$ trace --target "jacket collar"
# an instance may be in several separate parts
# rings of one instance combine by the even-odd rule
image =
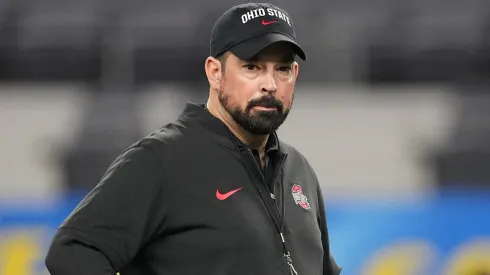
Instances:
[[[235,149],[235,143],[241,148],[250,148],[238,139],[221,120],[217,118],[206,109],[205,104],[198,104],[190,102],[187,102],[185,107],[178,119],[183,122],[188,121],[194,121],[202,127],[212,132],[217,137],[216,141],[222,145],[230,149]],[[266,146],[266,150],[268,154],[272,152],[280,151],[279,140],[276,131],[270,135]]]

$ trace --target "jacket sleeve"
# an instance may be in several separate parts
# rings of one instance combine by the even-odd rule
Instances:
[[[324,201],[323,194],[319,185],[318,186],[318,191],[319,213],[319,222],[321,233],[322,244],[324,252],[323,267],[323,275],[339,275],[342,269],[335,261],[334,257],[331,253],[329,241],[329,237],[326,219],[326,213]]]
[[[52,241],[45,259],[46,266],[51,275],[113,275],[121,270],[131,261],[138,251],[160,228],[165,214],[161,204],[160,190],[163,177],[161,162],[150,149],[139,147],[132,147],[119,156],[111,165],[99,183],[79,204],[60,226]]]

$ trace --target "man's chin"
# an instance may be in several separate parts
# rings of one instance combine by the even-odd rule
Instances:
[[[246,125],[241,126],[246,129],[249,132],[255,135],[267,135],[272,133],[281,125],[276,125],[276,123],[267,122],[262,119],[258,119],[253,122]]]
[[[261,136],[268,135],[274,132],[275,131],[269,128],[250,128],[248,129],[244,129],[246,130],[250,133],[256,136]]]

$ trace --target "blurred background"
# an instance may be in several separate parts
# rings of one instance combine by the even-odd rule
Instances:
[[[310,59],[301,65],[293,112],[279,132],[281,137],[306,155],[318,174],[326,200],[332,250],[345,275],[490,275],[490,81],[490,2],[486,0],[341,0],[287,1],[271,1],[288,11],[295,25],[299,40]],[[187,101],[205,102],[208,90],[203,68],[209,49],[209,35],[215,20],[227,9],[242,2],[231,0],[198,1],[126,0],[0,0],[0,275],[45,275],[44,256],[54,231],[89,189],[94,187],[113,159],[130,144],[176,118]]]

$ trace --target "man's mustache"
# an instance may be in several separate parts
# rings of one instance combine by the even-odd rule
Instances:
[[[260,98],[250,101],[247,107],[248,110],[250,110],[254,107],[261,106],[259,107],[271,108],[275,108],[282,113],[283,109],[283,104],[278,100],[273,97],[268,96]]]

